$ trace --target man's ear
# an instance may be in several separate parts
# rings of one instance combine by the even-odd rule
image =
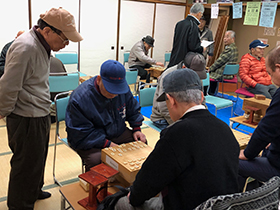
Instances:
[[[101,76],[99,74],[96,79],[97,84],[99,87],[101,80]]]
[[[201,103],[200,103],[201,105],[204,99],[204,94],[201,90]]]
[[[280,64],[275,64],[276,68],[280,69]]]
[[[176,103],[175,99],[168,94],[166,94],[166,96],[170,102],[170,103],[172,106]]]

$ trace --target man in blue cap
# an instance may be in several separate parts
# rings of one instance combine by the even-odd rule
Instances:
[[[101,149],[115,146],[119,144],[140,140],[146,143],[146,137],[141,131],[140,127],[144,119],[140,111],[140,105],[133,96],[126,81],[125,77],[126,71],[123,65],[117,61],[111,60],[106,60],[101,66],[100,75],[94,77],[86,81],[80,85],[72,93],[67,107],[65,119],[68,142],[71,147],[79,154],[86,166],[86,171],[90,170],[90,168],[101,163]],[[126,121],[128,121],[132,130],[126,127]]]
[[[272,85],[271,77],[268,73],[265,64],[264,51],[269,45],[262,42],[263,41],[257,40],[255,40],[250,43],[249,47],[250,53],[243,55],[239,64],[240,66],[239,71],[239,75],[241,79],[247,86],[247,90],[254,94],[261,94],[265,96],[267,98],[271,99],[272,97],[275,93],[277,89],[277,88],[273,83]]]
[[[214,116],[201,104],[203,100],[200,79],[197,73],[190,69],[177,69],[163,77],[163,86],[164,92],[156,99],[159,101],[165,101],[171,117],[174,123],[161,131],[159,140],[154,149],[145,161],[139,171],[127,197],[120,198],[114,210],[127,210],[172,209],[176,210],[189,209],[193,209],[204,201],[213,196],[233,193],[238,191],[238,164],[239,146],[233,134],[228,125]],[[159,198],[154,196],[160,193]]]

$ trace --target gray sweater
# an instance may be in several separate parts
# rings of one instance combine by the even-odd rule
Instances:
[[[14,42],[8,50],[6,61],[5,72],[0,81],[0,116],[6,116],[12,113],[25,117],[42,117],[49,114],[49,108],[51,103],[50,98],[48,78],[49,74],[50,60],[47,52],[39,40],[32,28],[29,32],[23,34],[18,38]]]

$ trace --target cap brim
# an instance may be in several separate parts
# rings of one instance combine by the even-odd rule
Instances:
[[[125,81],[121,83],[117,83],[117,84],[115,83],[113,84],[109,82],[102,78],[102,81],[105,88],[109,93],[114,94],[124,94],[128,92],[129,91],[130,91],[129,87],[126,81]]]
[[[269,46],[270,45],[259,45],[261,46],[256,46],[260,48],[265,48]]]
[[[162,102],[166,100],[166,94],[164,92],[155,100],[158,102]]]
[[[67,38],[68,39],[73,42],[79,42],[83,40],[82,36],[76,31],[73,31],[69,32],[63,31],[63,33]]]

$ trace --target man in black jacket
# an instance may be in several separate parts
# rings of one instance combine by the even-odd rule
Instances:
[[[200,23],[199,21],[202,16],[204,12],[204,7],[203,5],[199,3],[195,3],[191,8],[190,10],[190,14],[183,20],[178,22],[175,27],[173,42],[173,47],[171,53],[170,61],[167,68],[171,67],[177,64],[182,61],[187,53],[191,51],[192,52],[197,52],[202,54],[206,49],[207,48],[201,46],[201,42],[199,32],[198,26]]]
[[[138,173],[128,196],[120,199],[114,209],[118,210],[134,209],[137,206],[137,210],[162,209],[166,210],[171,209],[186,210],[193,209],[201,203],[213,196],[234,193],[238,191],[238,164],[239,146],[235,138],[228,125],[211,114],[201,103],[203,99],[200,80],[196,72],[190,69],[179,69],[166,75],[163,80],[164,92],[159,96],[157,100],[161,101],[165,100],[171,117],[175,123],[163,130],[160,135],[160,139],[157,143],[154,149],[143,164],[141,169]],[[159,193],[160,197],[154,197]]]

